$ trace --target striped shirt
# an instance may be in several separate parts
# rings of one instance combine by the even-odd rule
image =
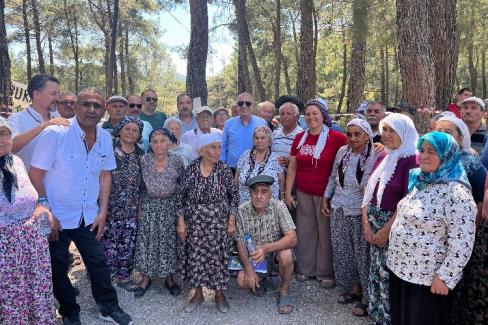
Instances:
[[[285,135],[283,131],[283,127],[281,126],[277,129],[273,131],[272,136],[272,152],[276,153],[280,157],[284,157],[288,158],[290,155],[291,147],[296,135],[304,129],[297,125],[295,129],[291,132],[289,134]]]

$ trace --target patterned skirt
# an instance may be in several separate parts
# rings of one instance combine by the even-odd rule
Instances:
[[[170,273],[174,273],[177,269],[178,261],[177,236],[176,229],[176,206],[174,197],[166,198],[152,198],[145,196],[142,201],[142,206],[136,242],[135,265],[135,269],[144,274],[150,276],[158,276],[164,278]]]
[[[32,217],[19,225],[15,224],[0,228],[0,324],[55,324],[56,317],[52,292],[51,265],[47,238],[39,234],[39,222]]]
[[[204,287],[214,290],[223,290],[227,289],[229,278],[229,272],[227,267],[230,239],[227,233],[228,208],[220,204],[211,204],[207,205],[200,205],[189,207],[185,213],[185,220],[187,227],[187,236],[182,249],[182,279],[189,282],[192,288]]]

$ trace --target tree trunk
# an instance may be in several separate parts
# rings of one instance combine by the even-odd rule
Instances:
[[[290,20],[292,24],[292,28],[293,38],[295,45],[296,46],[293,46],[295,57],[297,67],[299,63],[299,42],[296,27],[296,21],[292,14],[291,10],[290,13]]]
[[[399,62],[398,53],[396,48],[394,48],[394,60],[396,76],[395,81],[395,88],[394,99],[394,103],[396,103],[399,101],[400,83],[399,78],[400,80],[400,75]]]
[[[360,105],[363,99],[365,80],[365,65],[366,41],[368,22],[367,18],[369,5],[369,0],[354,0],[352,5],[353,11],[353,25],[351,64],[349,79],[347,101],[347,112],[354,112]]]
[[[389,64],[389,49],[387,44],[385,47],[385,97],[384,104],[389,107],[390,89],[390,84],[389,77],[390,79]]]
[[[119,26],[119,52],[120,70],[121,88],[122,96],[127,96],[127,91],[126,70],[126,66],[124,48],[124,35],[122,23],[120,23]]]
[[[5,0],[0,0],[0,105],[4,104],[7,105],[10,103],[11,91],[11,74],[10,67],[11,65],[9,56],[7,36],[6,33],[5,17],[4,13],[5,9]]]
[[[42,48],[41,37],[41,29],[39,19],[39,12],[37,4],[37,0],[31,0],[32,11],[33,15],[34,27],[35,34],[36,46],[38,57],[38,62],[39,72],[41,73],[45,73],[45,66]]]
[[[237,24],[238,38],[238,53],[239,57],[238,62],[238,82],[237,87],[239,93],[246,92],[252,93],[252,89],[247,58],[247,46],[244,28],[246,18],[245,5],[244,1],[240,0],[233,0],[235,11]]]
[[[337,104],[336,114],[340,114],[342,107],[345,95],[347,79],[347,49],[346,34],[345,27],[346,26],[342,25],[342,74],[341,91],[339,97],[338,106]]]
[[[456,4],[457,0],[446,0],[442,1],[434,0],[430,0],[430,17],[431,39],[430,43],[434,61],[435,83],[435,105],[438,110],[446,110],[449,104],[455,79],[456,70],[459,50],[459,45],[457,33],[456,12]]]
[[[79,37],[78,14],[76,5],[72,4],[69,8],[66,0],[64,0],[63,3],[64,7],[63,7],[66,20],[66,26],[68,30],[70,45],[72,52],[75,65],[75,79],[74,83],[75,93],[78,93],[80,86],[80,69],[79,48],[78,35]]]
[[[385,86],[386,80],[385,73],[386,75],[385,68],[385,54],[384,49],[381,45],[380,48],[380,97],[382,102],[386,102],[386,91]]]
[[[288,68],[288,64],[287,60],[281,52],[283,65],[283,70],[284,74],[286,87],[287,91],[287,94],[292,94],[291,82],[290,80]]]
[[[430,45],[431,39],[431,32],[429,26],[430,21],[429,13],[427,9],[430,4],[430,0],[396,0],[397,14],[398,54],[402,83],[403,92],[402,99],[417,107],[433,107],[435,100],[435,68],[432,50]]]
[[[487,51],[486,47],[482,49],[482,51],[481,55],[482,55],[481,61],[481,65],[482,83],[482,93],[483,97],[481,98],[487,98],[487,91],[486,72],[486,51]]]
[[[52,41],[52,32],[50,29],[47,34],[48,41],[49,59],[49,71],[50,75],[54,75],[55,74],[54,67],[54,57]]]
[[[200,97],[203,106],[207,104],[207,100],[206,67],[208,51],[208,15],[207,0],[190,0],[191,28],[190,44],[189,46],[187,62],[187,74],[186,85],[187,93],[193,98]]]
[[[282,61],[281,46],[281,0],[276,0],[276,18],[274,23],[273,44],[274,54],[275,58],[275,62],[274,93],[274,97],[275,99],[279,98],[280,94],[281,65]]]
[[[301,0],[300,3],[301,21],[300,36],[300,52],[298,64],[296,90],[297,88],[297,97],[304,102],[315,97],[316,95],[316,74],[315,67],[314,44],[313,21],[313,15],[314,7],[313,0]]]
[[[132,75],[132,66],[131,59],[129,55],[129,36],[128,27],[126,27],[125,30],[124,44],[125,50],[125,56],[127,64],[128,85],[129,87],[129,94],[134,94],[135,92],[135,84]]]
[[[474,11],[472,7],[470,9],[471,13],[470,20],[470,25],[468,34],[467,38],[468,42],[467,50],[468,58],[468,68],[470,76],[470,87],[473,93],[476,94],[477,89],[477,73],[476,68],[474,62],[474,46],[473,41],[474,19]]]
[[[24,35],[26,46],[27,71],[27,80],[30,80],[32,77],[32,56],[31,51],[30,34],[30,30],[28,20],[27,4],[27,0],[23,0],[22,3],[22,15],[23,19]]]
[[[113,80],[113,85],[111,81],[111,83],[107,85],[107,95],[110,95],[114,93],[117,94],[118,83],[117,80],[117,66],[116,51],[117,35],[119,12],[119,0],[114,0],[113,10],[112,15],[113,16],[108,19],[112,18],[111,28],[110,45],[109,71],[109,75],[111,80]],[[108,11],[110,14],[110,9],[108,6]]]
[[[255,56],[254,52],[250,38],[249,32],[247,30],[247,46],[251,63],[253,70],[256,86],[258,90],[259,98],[260,101],[264,101],[267,99],[265,93],[264,87],[256,57]],[[247,21],[246,23],[246,28],[247,26]]]

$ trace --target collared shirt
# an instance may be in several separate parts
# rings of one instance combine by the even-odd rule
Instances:
[[[267,126],[267,122],[262,118],[255,116],[251,116],[248,124],[244,125],[240,117],[236,115],[236,117],[231,118],[225,122],[222,141],[222,147],[221,160],[231,167],[236,168],[239,158],[244,151],[253,148],[253,133],[256,127]]]
[[[187,132],[195,129],[198,127],[195,115],[192,114],[191,118],[189,122],[190,123],[185,123],[178,114],[176,117],[182,122],[181,133],[183,134]]]
[[[101,123],[101,127],[107,131],[107,132],[113,136],[114,135],[114,131],[116,126],[113,126],[109,119],[105,121],[106,122]]]
[[[18,135],[29,131],[37,127],[44,122],[42,115],[35,110],[31,105],[25,109],[19,112],[13,114],[9,116],[8,121],[9,124],[12,129],[12,138]],[[15,154],[24,161],[23,162],[27,171],[29,170],[31,164],[32,156],[38,140],[38,136],[36,136],[19,151]],[[60,116],[58,112],[49,112],[50,119],[55,118]]]
[[[282,201],[271,199],[264,213],[259,216],[252,205],[251,201],[249,201],[240,205],[237,220],[237,240],[243,242],[246,234],[250,235],[257,246],[272,243],[278,241],[287,233],[291,230],[297,229],[286,206]]]
[[[144,121],[146,121],[150,123],[153,129],[164,126],[164,123],[167,118],[166,114],[163,112],[157,111],[153,114],[152,115],[148,115],[141,111],[139,115],[139,118]]]
[[[272,136],[272,151],[280,157],[284,157],[288,158],[290,155],[291,147],[295,137],[299,132],[304,131],[301,127],[297,125],[293,131],[285,135],[283,131],[283,127],[281,126],[277,129],[273,131]]]
[[[422,190],[415,189],[398,203],[397,215],[390,232],[387,259],[387,264],[390,270],[403,280],[412,283],[427,286],[431,286],[433,278],[437,275],[443,280],[450,289],[454,288],[461,278],[463,269],[470,258],[475,238],[475,222],[477,209],[470,192],[466,187],[458,182],[450,182],[446,184],[432,184],[427,186]]]
[[[191,155],[190,159],[193,160],[198,158],[199,156],[197,149],[197,141],[198,137],[204,134],[198,127],[185,133],[184,133],[180,140],[182,144],[183,143],[189,145],[191,148]],[[222,131],[218,129],[214,128],[210,128],[210,133],[216,133],[221,135]]]
[[[89,152],[85,140],[85,135],[75,118],[70,127],[66,128],[58,126],[52,126],[43,131],[39,137],[37,145],[33,155],[32,166],[46,171],[44,179],[44,186],[51,210],[55,216],[60,222],[63,229],[74,229],[78,227],[83,216],[86,225],[92,224],[99,211],[98,200],[100,185],[99,177],[101,172],[116,169],[116,164],[110,134],[101,128],[97,127],[96,141]]]
[[[482,124],[481,124],[479,128],[471,135],[471,146],[478,154],[478,156],[482,152],[485,141],[485,137],[488,133],[488,129],[486,125]]]
[[[149,144],[149,136],[153,129],[150,123],[146,121],[142,120],[141,120],[143,123],[143,130],[142,132],[140,141],[139,141],[143,148],[146,153],[148,152]]]

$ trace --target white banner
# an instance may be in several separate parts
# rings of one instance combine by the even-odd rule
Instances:
[[[14,113],[16,110],[20,110],[30,105],[31,101],[31,99],[27,92],[27,85],[22,84],[15,81],[12,81],[12,85],[11,87],[12,91],[13,107]]]

